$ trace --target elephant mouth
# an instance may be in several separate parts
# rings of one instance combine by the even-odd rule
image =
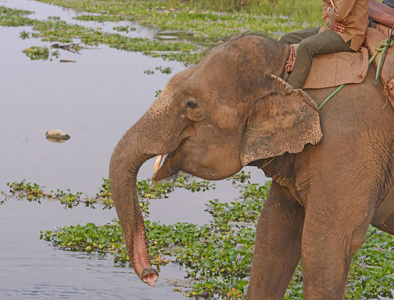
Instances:
[[[163,165],[159,168],[157,172],[154,176],[154,180],[157,181],[167,178],[176,174],[181,170],[181,164],[183,159],[183,155],[181,150],[180,149],[184,143],[183,141],[180,146],[175,150],[171,152],[168,153],[165,158],[164,161]],[[159,167],[158,165],[157,168]]]
[[[163,165],[162,165],[154,176],[154,180],[157,181],[167,178],[177,173],[180,169],[180,166],[176,167],[176,163],[175,165],[172,161],[172,159],[170,155],[173,153],[169,153],[164,160],[164,161]]]

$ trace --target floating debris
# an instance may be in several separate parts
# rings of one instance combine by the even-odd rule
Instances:
[[[73,53],[78,53],[79,49],[80,50],[85,48],[81,46],[80,45],[75,43],[67,44],[62,44],[56,43],[51,45],[52,48],[61,49],[69,51]]]

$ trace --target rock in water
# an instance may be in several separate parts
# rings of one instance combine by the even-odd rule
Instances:
[[[71,138],[70,137],[67,133],[59,129],[52,129],[48,131],[45,133],[47,139],[52,142],[63,142]]]

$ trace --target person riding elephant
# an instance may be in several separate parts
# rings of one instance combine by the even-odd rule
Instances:
[[[302,88],[308,76],[312,63],[313,58],[317,55],[344,51],[349,52],[355,52],[359,50],[364,40],[368,23],[368,0],[323,0],[323,14],[322,18],[328,27],[322,31],[320,27],[309,28],[291,33],[284,34],[280,40],[288,44],[299,44],[296,53],[296,57],[293,69],[287,81],[291,85],[295,88]]]

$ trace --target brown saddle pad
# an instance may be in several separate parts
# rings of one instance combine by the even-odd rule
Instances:
[[[357,52],[341,52],[316,56],[313,60],[311,69],[306,81],[304,84],[303,89],[316,89],[339,86],[339,85],[351,83],[361,83],[365,79],[368,69],[368,60],[369,60],[367,48],[363,47]]]

